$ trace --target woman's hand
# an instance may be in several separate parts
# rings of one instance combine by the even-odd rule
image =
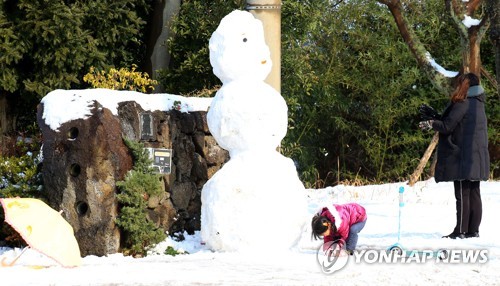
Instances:
[[[423,104],[419,106],[419,109],[418,109],[421,116],[421,119],[426,121],[429,120],[441,119],[441,115],[434,109],[432,107],[425,104]]]
[[[427,121],[423,121],[419,122],[419,128],[420,128],[424,131],[428,131],[433,129],[432,126],[434,120],[425,120]]]

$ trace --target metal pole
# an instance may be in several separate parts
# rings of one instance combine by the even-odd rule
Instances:
[[[254,17],[262,21],[264,29],[266,43],[269,47],[271,54],[271,58],[273,65],[270,73],[266,79],[266,82],[281,93],[281,0],[247,0],[246,10],[247,10],[254,15]]]

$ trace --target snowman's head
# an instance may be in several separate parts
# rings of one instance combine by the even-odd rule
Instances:
[[[270,72],[272,64],[269,49],[265,42],[264,33],[262,22],[254,17],[251,13],[239,10],[235,10],[223,18],[218,27],[209,40],[210,62],[213,68],[214,74],[221,80],[223,84],[233,80],[241,79],[256,80],[264,80]]]

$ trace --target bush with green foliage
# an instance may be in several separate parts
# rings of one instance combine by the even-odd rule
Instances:
[[[208,41],[212,34],[218,26],[221,19],[233,10],[244,8],[246,1],[242,0],[234,0],[230,1],[224,0],[207,1],[201,0],[194,0],[190,1],[182,1],[179,13],[175,18],[171,30],[173,36],[168,39],[167,46],[170,56],[170,61],[168,69],[160,71],[160,77],[159,81],[162,85],[169,93],[178,94],[196,94],[200,91],[210,89],[217,85],[220,85],[220,81],[213,73],[209,60]]]
[[[53,89],[75,89],[89,87],[81,80],[92,66],[102,70],[111,67],[130,66],[134,63],[142,63],[145,57],[146,51],[144,42],[147,17],[150,11],[152,0],[109,0],[93,1],[79,0],[71,1],[51,0],[43,1],[21,0],[5,0],[0,2],[0,33],[2,37],[0,44],[0,94],[11,95],[17,99],[12,104],[12,111],[29,118],[17,121],[20,126],[26,120],[28,125],[36,121],[34,110],[40,99]]]
[[[18,136],[10,156],[0,156],[0,198],[19,197],[24,197],[43,198],[42,185],[42,177],[40,171],[40,167],[42,159],[40,153],[40,138]]]
[[[177,250],[171,246],[168,246],[166,250],[165,250],[163,254],[167,255],[174,256],[181,254],[189,254],[189,252]]]
[[[20,157],[0,157],[0,197],[38,197],[41,190],[41,178],[38,165],[40,162],[39,158],[33,157],[33,153],[29,152]]]
[[[281,93],[289,107],[289,130],[282,144],[282,152],[296,162],[301,179],[308,187],[319,187],[345,182],[361,182],[404,181],[414,171],[433,134],[419,131],[417,105],[427,103],[439,110],[445,107],[448,99],[440,94],[417,66],[416,62],[402,38],[387,7],[375,1],[356,0],[350,1],[307,0],[303,1],[284,0],[282,4],[282,78]],[[225,1],[210,1],[193,0],[183,2],[179,16],[172,28],[175,34],[168,44],[172,61],[161,82],[169,92],[184,93],[205,88],[209,89],[220,83],[213,74],[209,63],[208,40],[222,18],[232,10],[243,8],[243,1],[233,1],[224,6]],[[438,0],[410,2],[405,6],[418,35],[441,65],[450,69],[461,66],[461,54],[459,40],[453,27],[449,25],[443,2]],[[488,106],[490,144],[500,144],[496,122],[500,120],[498,109],[498,97],[490,96]],[[494,56],[493,52],[484,56],[483,62],[491,62]],[[494,94],[490,83],[483,80],[486,90]],[[492,170],[498,170],[499,162],[492,161]],[[488,45],[488,41],[483,40],[483,45]]]
[[[12,144],[6,144],[0,153],[0,198],[22,197],[44,199],[43,185],[40,167],[42,158],[40,154],[41,138],[32,135],[33,131],[33,126],[25,132],[21,134],[16,138],[12,138]],[[21,236],[7,223],[0,223],[0,241],[5,241],[10,247],[21,247],[26,245]],[[0,206],[0,222],[5,221],[3,210]]]
[[[432,94],[431,86],[416,66],[413,58],[402,39],[388,10],[374,1],[350,1],[334,6],[328,1],[306,1],[308,4],[289,1],[283,16],[283,27],[296,27],[283,32],[283,67],[283,82],[282,93],[287,100],[291,119],[289,132],[284,145],[292,145],[301,153],[290,155],[299,159],[299,170],[304,181],[311,183],[321,178],[327,186],[344,181],[381,181],[404,180],[412,171],[425,147],[425,135],[416,128],[417,106]],[[296,16],[290,15],[294,11],[300,11]],[[432,12],[426,16],[432,18]]]
[[[155,226],[153,222],[149,220],[146,211],[148,198],[152,196],[159,196],[163,191],[159,175],[155,174],[151,166],[151,161],[149,157],[149,152],[145,149],[143,144],[124,139],[126,144],[132,152],[134,163],[133,169],[127,175],[124,181],[117,182],[116,184],[120,192],[116,197],[120,205],[119,215],[115,222],[122,231],[124,253],[132,255],[145,255],[149,246],[160,242],[166,238],[165,230]]]

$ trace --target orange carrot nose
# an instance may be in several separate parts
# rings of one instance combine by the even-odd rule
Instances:
[[[266,64],[267,62],[268,61],[265,60],[261,61],[261,64]]]

